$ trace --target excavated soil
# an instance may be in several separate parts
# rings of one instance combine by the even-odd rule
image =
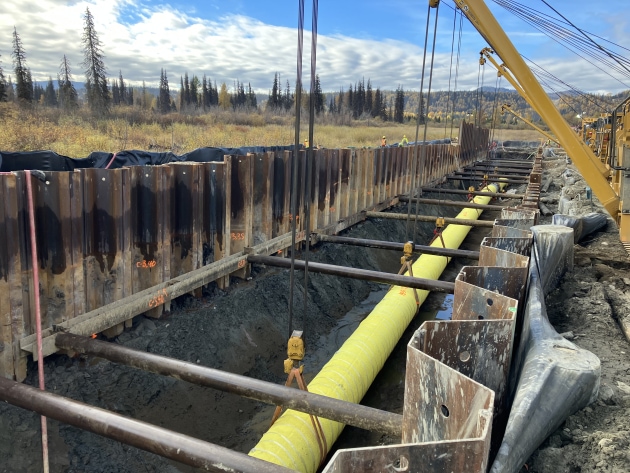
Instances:
[[[630,345],[621,332],[617,319],[630,313],[630,259],[619,242],[617,228],[611,219],[607,227],[575,245],[575,268],[547,298],[547,310],[554,327],[578,345],[595,353],[601,360],[602,373],[599,400],[568,418],[566,422],[540,446],[520,471],[526,472],[630,472]],[[139,316],[134,319],[134,327],[112,341],[126,346],[278,383],[285,382],[282,370],[288,326],[289,271],[280,269],[255,267],[250,281],[233,280],[226,292],[211,284],[200,300],[186,295],[173,303],[171,313],[157,320]],[[45,360],[46,388],[55,393],[247,453],[267,428],[274,407],[232,395],[118,365],[99,359],[56,355]],[[310,273],[308,314],[303,316],[302,272],[296,275],[294,327],[305,329],[307,344],[306,370],[308,378],[318,371],[380,299],[387,288],[378,284]],[[191,472],[196,470],[157,456],[49,419],[51,471],[72,473],[149,472]],[[41,471],[41,450],[39,416],[6,404],[0,404],[0,472],[15,473]],[[362,403],[401,414],[403,405],[405,349],[407,341],[424,320],[448,314],[449,297],[431,293],[364,399]],[[602,211],[598,201],[584,201],[586,185],[573,166],[562,159],[549,159],[544,162],[545,177],[553,177],[546,205],[555,213],[561,193],[574,202],[569,206],[574,214]],[[399,269],[399,252],[326,244],[313,248],[312,261],[395,272]],[[348,236],[396,241],[407,239],[405,222],[378,219],[365,222],[347,232]],[[336,444],[338,448],[394,443],[396,439],[347,426]],[[487,229],[472,230],[462,249],[477,249]],[[442,277],[452,281],[463,265],[472,263],[465,260],[453,260]],[[455,215],[454,209],[423,207],[421,213]],[[433,225],[423,223],[418,242],[431,240]],[[36,366],[31,364],[26,384],[37,384]],[[543,217],[541,223],[549,223],[552,217]],[[403,205],[394,211],[407,211]]]
[[[563,425],[542,444],[521,471],[564,473],[595,472],[630,473],[630,344],[623,334],[618,321],[630,314],[630,259],[620,242],[617,225],[609,218],[607,226],[575,245],[575,269],[565,276],[556,290],[549,294],[546,302],[549,319],[559,333],[563,333],[577,345],[594,353],[601,360],[601,383],[599,397],[596,402],[569,417]],[[563,210],[575,215],[581,215],[593,212],[604,212],[598,200],[594,198],[592,203],[586,199],[586,183],[572,164],[567,164],[565,159],[544,161],[545,175],[554,179],[547,196],[558,202],[561,195],[572,201]],[[558,203],[546,203],[552,212],[558,212]],[[543,218],[543,223],[550,223],[551,217]]]

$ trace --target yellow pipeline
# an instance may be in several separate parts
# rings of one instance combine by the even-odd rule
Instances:
[[[309,384],[308,388],[311,392],[355,403],[359,403],[389,356],[418,309],[412,289],[394,286]],[[317,438],[308,414],[287,410],[263,436],[257,445],[249,452],[251,456],[305,473],[316,472],[320,462]],[[413,265],[413,273],[415,277],[437,280],[449,262],[446,257],[422,254]],[[442,232],[445,247],[455,249],[459,247],[470,230],[470,226],[450,224]],[[341,433],[344,425],[327,419],[319,418],[329,449]],[[465,208],[455,218],[478,219],[482,211],[477,209]],[[487,205],[491,198],[486,196],[476,196],[473,202]],[[418,290],[421,305],[430,291]],[[493,184],[486,187],[487,191],[498,192],[497,185]],[[438,238],[431,246],[443,246]]]

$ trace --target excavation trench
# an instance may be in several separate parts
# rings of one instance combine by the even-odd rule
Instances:
[[[175,301],[170,314],[158,320],[136,317],[132,328],[113,341],[129,347],[277,383],[286,381],[281,365],[286,353],[289,270],[254,266],[251,281],[234,280],[226,292],[211,286],[200,300],[187,295]],[[274,407],[232,395],[89,357],[68,358],[65,354],[48,357],[45,364],[47,390],[61,395],[246,453],[256,444],[267,429]],[[294,327],[305,330],[307,346],[306,379],[312,378],[385,294],[387,287],[380,284],[319,274],[309,274],[310,296],[307,315],[303,313],[302,272],[296,276]],[[189,472],[193,469],[132,447],[49,420],[51,471],[84,472]],[[425,319],[448,317],[449,295],[434,293],[428,297],[364,399],[364,404],[402,414],[404,384],[405,346],[412,333]],[[0,471],[29,472],[41,469],[38,415],[3,403],[0,407]],[[400,268],[401,252],[325,243],[312,248],[312,261],[397,273]],[[402,242],[407,238],[405,221],[375,219],[364,222],[345,232],[344,236]],[[347,427],[334,447],[360,446],[398,441],[383,434]],[[477,250],[482,239],[490,230],[486,228],[473,228],[460,249]],[[465,259],[453,259],[440,279],[453,281],[461,266],[475,263]],[[419,212],[428,215],[455,216],[460,209],[422,205]],[[427,244],[433,236],[434,224],[422,222],[418,228],[417,243]],[[36,368],[31,365],[26,383],[36,385]],[[495,218],[497,212],[484,212],[483,219]],[[392,211],[406,212],[408,207],[400,205]]]

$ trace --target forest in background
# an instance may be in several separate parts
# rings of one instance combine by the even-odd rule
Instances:
[[[50,148],[74,157],[95,150],[115,151],[132,145],[141,149],[188,151],[194,146],[249,146],[291,143],[296,101],[296,86],[277,72],[271,80],[268,94],[261,94],[239,79],[218,84],[205,74],[184,74],[173,86],[165,68],[160,70],[158,87],[152,87],[144,82],[140,85],[126,81],[121,70],[113,79],[107,72],[104,55],[91,12],[87,7],[84,17],[82,71],[86,77],[84,83],[75,79],[69,59],[63,54],[56,77],[43,82],[33,81],[19,32],[14,28],[12,46],[12,74],[5,73],[0,62],[0,116],[6,131],[0,139],[0,150],[15,151]],[[317,143],[327,146],[374,146],[378,136],[392,130],[398,140],[406,133],[411,140],[417,130],[415,125],[428,124],[427,138],[455,138],[462,120],[492,129],[521,130],[528,128],[523,122],[500,108],[505,103],[523,117],[546,129],[539,117],[514,90],[484,86],[468,91],[434,91],[430,94],[404,90],[402,83],[394,90],[383,90],[364,77],[336,91],[323,92],[319,76],[315,76],[312,90],[301,90],[301,113],[305,124],[311,105],[319,128]],[[586,94],[574,90],[550,96],[569,124],[577,125],[582,116],[595,117],[613,109],[629,92],[610,95]],[[345,144],[323,138],[322,131],[333,127],[356,128],[356,135],[345,131]],[[264,128],[256,142],[249,132],[250,127]],[[234,144],[234,134],[245,140]]]

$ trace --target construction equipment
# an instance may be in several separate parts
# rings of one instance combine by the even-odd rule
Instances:
[[[516,89],[542,118],[567,152],[578,170],[587,182],[606,210],[619,225],[620,239],[626,246],[630,245],[630,167],[624,166],[624,157],[630,163],[630,113],[627,113],[627,103],[617,108],[613,114],[617,120],[617,110],[621,111],[620,123],[622,134],[611,147],[617,151],[617,163],[604,164],[566,122],[483,0],[455,0],[457,5],[493,49],[481,53],[487,57],[494,51],[502,61],[502,65],[493,62],[506,78],[511,77],[517,85]]]
[[[501,109],[501,113],[508,113],[512,114],[512,115],[530,126],[547,138],[552,142],[558,142],[554,137],[543,130],[530,121],[513,110],[509,104],[502,104]]]

